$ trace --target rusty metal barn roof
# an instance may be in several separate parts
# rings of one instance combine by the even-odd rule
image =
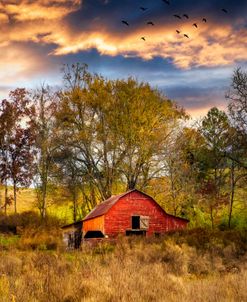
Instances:
[[[84,221],[90,219],[106,214],[115,203],[122,197],[136,190],[134,189],[118,195],[114,195],[110,197],[110,198],[101,203],[97,206],[83,219]]]

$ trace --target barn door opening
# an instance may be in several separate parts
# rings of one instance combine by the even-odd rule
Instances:
[[[130,228],[135,229],[140,229],[140,216],[132,216],[132,227]]]

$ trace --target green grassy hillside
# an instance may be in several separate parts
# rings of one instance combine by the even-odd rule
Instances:
[[[20,189],[17,194],[17,208],[19,212],[29,211],[31,210],[35,210],[35,190],[31,188],[22,188],[24,189]],[[12,201],[12,204],[7,207],[7,213],[13,213],[14,211],[14,205]],[[1,201],[1,205],[3,204],[4,194],[4,188],[2,187],[0,187],[0,193]],[[13,191],[12,187],[9,187],[8,190],[8,194],[9,196],[13,196]]]
[[[18,213],[22,213],[28,211],[32,211],[37,212],[39,211],[37,205],[36,194],[35,189],[31,188],[23,188],[18,190],[17,197],[17,209]],[[71,207],[72,205],[70,201],[68,200],[64,200],[63,198],[63,202],[52,202],[50,199],[48,202],[48,213],[53,216],[60,218],[64,221],[69,222],[73,221],[72,220],[72,211]],[[4,188],[0,186],[0,199],[1,207],[3,204],[4,192]],[[12,204],[7,207],[7,214],[13,214],[14,212],[14,205],[12,201]],[[9,187],[8,190],[9,196],[13,196],[13,191],[12,187]]]
[[[58,190],[51,190],[51,192],[47,204],[47,213],[50,215],[60,219],[63,223],[71,223],[73,220],[73,216],[72,201],[64,194]],[[232,220],[232,227],[245,228],[247,221],[247,203],[243,202],[246,191],[241,188],[238,188],[235,193],[235,197]],[[33,211],[38,213],[39,210],[37,206],[36,192],[34,188],[21,188],[17,194],[17,207],[18,213],[21,213],[29,211]],[[192,210],[186,214],[186,218],[190,219],[190,227],[202,227],[211,228],[210,214],[206,206],[202,203],[195,204]],[[146,192],[154,197],[157,202],[170,214],[174,214],[169,203],[170,202],[165,191],[169,191],[163,189],[162,194],[154,190],[156,187],[152,187]],[[227,228],[229,210],[227,202],[223,207],[214,211],[215,217],[215,225],[221,228]],[[3,205],[4,192],[4,188],[0,186],[0,205]],[[14,214],[14,205],[13,203],[7,207],[7,214]],[[13,195],[13,191],[12,187],[8,187],[9,196]],[[116,190],[115,194],[120,192]],[[82,199],[80,196],[79,203]],[[124,191],[124,187],[120,190]],[[85,213],[80,216],[83,217]]]

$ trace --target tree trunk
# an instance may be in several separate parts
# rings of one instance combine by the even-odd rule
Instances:
[[[41,208],[41,217],[43,220],[46,216],[46,204],[47,186],[48,170],[47,165],[48,167],[48,161],[46,157],[45,155],[44,157],[44,151],[43,153],[42,167],[41,174],[42,172],[41,179],[42,183],[41,185],[42,191]]]
[[[14,195],[14,212],[17,213],[17,195],[16,197],[17,190],[16,183],[15,180],[13,185]]]
[[[210,206],[210,212],[211,226],[213,230],[214,228],[214,223],[213,210],[213,206]]]
[[[0,186],[0,213],[1,211],[4,207],[2,204],[4,203],[2,202],[3,200],[1,188],[1,183]]]
[[[5,197],[4,208],[5,216],[7,214],[7,210],[8,196],[8,187],[6,182],[5,187]]]
[[[74,188],[73,193],[73,221],[76,222],[77,218],[77,199],[76,188]]]
[[[230,173],[231,177],[230,179],[231,183],[231,190],[229,204],[229,211],[228,226],[229,230],[231,228],[231,224],[232,214],[234,198],[235,190],[235,170],[234,163],[232,160],[231,171],[231,175]]]
[[[173,213],[175,217],[177,214],[177,210],[176,195],[174,181],[173,174],[172,172],[170,173],[171,179],[171,193],[173,208]]]
[[[135,189],[137,182],[136,177],[135,179],[134,175],[130,175],[130,176],[127,182],[127,191]]]
[[[42,197],[41,212],[41,216],[43,220],[46,216],[46,184],[45,182],[42,186]]]

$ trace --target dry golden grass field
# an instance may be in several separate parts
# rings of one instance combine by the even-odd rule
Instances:
[[[247,246],[246,233],[228,232],[210,232],[203,230],[196,230],[178,234],[167,235],[163,238],[143,240],[139,239],[121,238],[115,243],[102,243],[91,246],[85,243],[80,251],[65,251],[54,234],[49,240],[50,244],[53,239],[54,245],[32,245],[33,251],[28,244],[31,240],[26,233],[22,239],[7,243],[0,239],[0,302],[7,302],[75,302],[80,301],[101,302],[163,301],[196,302],[247,301]]]
[[[41,223],[35,201],[35,191],[31,189],[21,189],[18,194],[18,208],[21,215],[13,215],[13,206],[8,207],[8,216],[1,216],[1,224],[21,225],[17,235],[0,235],[0,302],[77,302],[81,301],[90,302],[157,302],[188,302],[241,302],[247,301],[247,231],[212,231],[204,229],[189,230],[181,233],[170,234],[160,238],[143,239],[135,238],[120,238],[115,242],[103,242],[96,244],[83,244],[80,251],[66,251],[62,244],[60,226],[62,222],[70,220],[71,210],[68,204],[54,204],[49,207],[50,217],[45,223]]]

